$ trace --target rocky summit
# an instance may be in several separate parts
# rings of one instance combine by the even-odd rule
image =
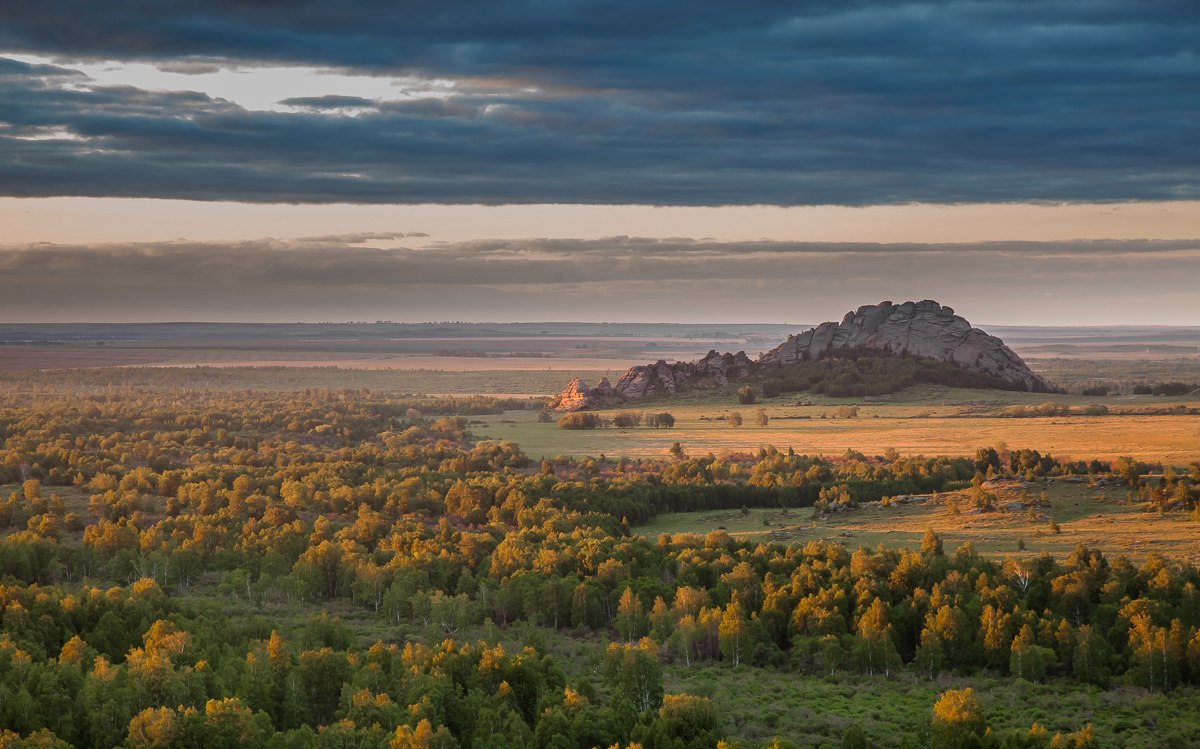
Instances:
[[[951,308],[930,300],[897,304],[888,301],[872,306],[864,306],[846,314],[840,323],[827,322],[789,339],[760,357],[759,363],[769,366],[787,366],[800,361],[819,358],[827,350],[857,348],[920,356],[955,363],[965,368],[989,374],[1010,382],[1022,384],[1029,391],[1047,392],[1052,390],[1043,379],[1030,370],[1023,360],[1000,339],[974,327]]]
[[[681,391],[719,387],[773,367],[788,367],[804,361],[816,360],[836,349],[865,349],[900,355],[919,356],[957,364],[965,369],[985,373],[1035,392],[1051,392],[1051,387],[1000,339],[974,327],[948,307],[931,300],[894,304],[889,301],[848,312],[840,323],[826,322],[789,339],[752,361],[743,351],[733,354],[711,351],[699,361],[669,363],[664,360],[630,368],[614,386],[605,378],[592,388],[576,377],[547,407],[556,411],[574,411],[613,406],[655,395],[673,394]]]

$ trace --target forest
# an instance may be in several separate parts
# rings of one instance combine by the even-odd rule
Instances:
[[[1125,745],[1119,729],[1069,714],[1056,726],[993,727],[978,694],[960,680],[973,675],[1098,694],[1120,689],[1170,697],[1151,730],[1155,746],[1188,746],[1200,730],[1200,570],[1187,561],[1152,554],[1137,562],[1081,546],[1068,556],[985,557],[968,544],[951,550],[931,531],[918,548],[858,547],[822,540],[801,545],[740,541],[725,531],[645,537],[638,527],[663,512],[751,507],[844,509],[904,495],[980,489],[986,478],[1111,481],[1159,511],[1197,512],[1200,467],[1059,459],[1035,450],[982,448],[972,457],[847,453],[823,457],[770,448],[718,456],[676,450],[659,458],[529,458],[514,443],[480,440],[471,435],[471,415],[524,406],[486,398],[426,400],[361,389],[189,390],[166,386],[73,393],[68,387],[7,388],[0,399],[0,728],[0,746],[152,747],[727,748],[811,746],[1088,747]],[[720,699],[667,688],[671,675],[709,667],[795,681],[941,685],[912,729],[879,732],[850,721],[816,739],[787,736],[748,744],[727,721]],[[574,643],[593,654],[584,664],[571,657]]]

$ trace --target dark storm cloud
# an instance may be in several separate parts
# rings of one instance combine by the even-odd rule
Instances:
[[[197,2],[72,2],[53,0],[4,8],[0,49],[60,58],[62,69],[0,62],[0,192],[9,195],[121,195],[257,201],[523,203],[776,204],[1199,199],[1200,3],[1159,1],[992,0],[906,4],[855,2],[760,3],[528,2],[497,3]],[[286,100],[299,112],[259,112],[197,94],[82,85],[70,59],[146,60],[168,69],[202,71],[213,65],[306,65],[387,77],[413,76],[457,82],[443,97],[384,102],[330,94]]]
[[[279,103],[288,106],[317,110],[346,109],[353,109],[368,108],[376,106],[376,101],[362,97],[338,95],[325,95],[323,96],[301,97],[294,97],[281,100]]]

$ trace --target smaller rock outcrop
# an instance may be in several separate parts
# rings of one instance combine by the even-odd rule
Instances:
[[[722,353],[712,350],[699,361],[669,363],[663,359],[651,364],[633,366],[613,386],[605,377],[592,389],[579,378],[573,379],[562,392],[547,405],[548,409],[565,412],[609,407],[655,395],[680,393],[695,389],[718,387],[746,377],[751,372],[752,362],[744,352]]]
[[[552,409],[563,411],[576,411],[586,409],[590,402],[590,389],[585,381],[580,378],[573,378],[556,398],[552,402]],[[606,377],[603,382],[608,382]]]

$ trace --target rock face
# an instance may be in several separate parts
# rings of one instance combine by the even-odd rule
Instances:
[[[770,366],[787,366],[800,361],[819,358],[827,350],[843,348],[860,348],[881,350],[896,354],[907,353],[959,364],[965,368],[987,373],[1024,386],[1029,391],[1048,392],[1052,389],[1043,379],[1031,371],[1021,358],[998,338],[974,327],[951,308],[930,300],[897,304],[887,301],[848,312],[840,323],[828,322],[795,336],[760,357],[759,363]]]
[[[971,370],[987,373],[1037,392],[1051,392],[1048,383],[1029,369],[1020,357],[996,337],[974,327],[951,309],[931,300],[894,304],[889,301],[848,312],[840,323],[827,322],[797,335],[752,361],[742,352],[733,354],[711,351],[699,361],[668,363],[664,360],[631,368],[613,386],[605,377],[593,389],[576,377],[547,407],[556,411],[574,411],[612,406],[651,396],[726,385],[768,367],[786,367],[803,361],[817,359],[830,350],[845,348],[875,349],[898,355],[905,353],[954,363]]]
[[[553,402],[555,410],[566,411],[575,411],[587,409],[591,402],[591,391],[584,380],[578,378],[573,378]],[[604,378],[601,383],[608,384],[608,379]]]
[[[718,387],[746,377],[754,365],[744,352],[722,354],[714,350],[698,361],[667,363],[664,359],[652,364],[632,367],[619,380],[614,387],[605,377],[593,388],[578,378],[572,380],[562,392],[547,405],[549,409],[566,412],[610,406],[659,394],[671,394],[696,389]]]

